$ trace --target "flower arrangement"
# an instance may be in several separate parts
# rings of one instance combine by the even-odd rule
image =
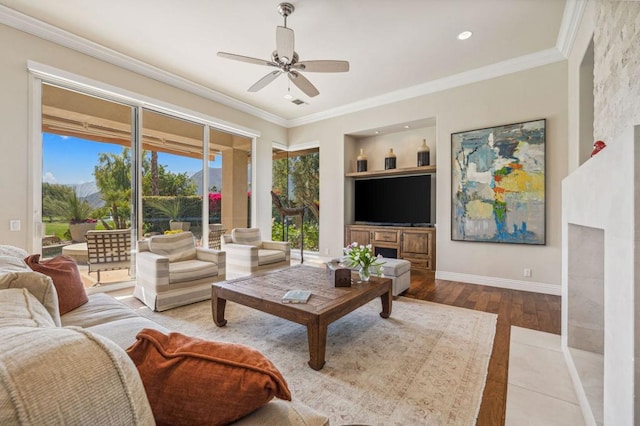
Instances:
[[[371,273],[370,269],[371,267],[375,268],[375,275],[380,276],[382,272],[382,265],[385,263],[381,261],[382,255],[374,256],[371,245],[359,245],[355,242],[354,242],[344,248],[344,253],[346,256],[344,263],[351,268],[358,267],[362,282],[363,281],[368,281]]]

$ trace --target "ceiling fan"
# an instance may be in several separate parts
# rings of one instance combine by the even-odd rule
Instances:
[[[349,61],[323,60],[299,61],[299,55],[294,50],[294,31],[287,27],[287,17],[293,13],[295,7],[289,3],[280,3],[277,10],[284,18],[284,26],[278,26],[276,32],[276,50],[271,54],[271,61],[218,51],[217,55],[220,57],[277,68],[259,80],[248,89],[249,92],[257,92],[273,81],[283,73],[303,92],[310,97],[318,96],[319,90],[300,72],[349,72]]]

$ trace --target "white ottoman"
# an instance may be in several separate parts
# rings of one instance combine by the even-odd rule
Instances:
[[[409,288],[411,280],[410,269],[411,271],[411,263],[407,260],[391,258],[383,258],[382,275],[383,276],[392,280],[392,293],[394,297],[398,296]],[[370,270],[374,276],[378,269],[373,266]],[[357,270],[357,267],[351,267],[352,270]],[[340,259],[340,262],[344,261],[344,257]]]
[[[398,296],[410,287],[411,278],[410,273],[411,267],[411,263],[407,260],[391,258],[383,258],[383,262],[385,262],[382,266],[383,271],[382,272],[384,277],[390,278],[392,281],[392,293],[394,297]]]

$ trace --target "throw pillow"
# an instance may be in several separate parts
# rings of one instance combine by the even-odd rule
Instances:
[[[34,270],[50,277],[53,281],[58,296],[59,312],[62,315],[88,302],[88,298],[76,262],[71,258],[67,256],[58,256],[45,261],[40,261],[40,253],[26,257],[25,261],[30,268]]]
[[[182,424],[228,424],[250,413],[266,404],[275,396],[290,401],[291,395],[285,380],[272,362],[259,352],[244,345],[210,341],[175,333],[166,335],[154,329],[143,329],[137,336],[137,340],[127,351],[137,367],[141,376],[157,425]]]

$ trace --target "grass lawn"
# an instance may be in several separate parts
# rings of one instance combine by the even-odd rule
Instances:
[[[70,237],[65,237],[65,233],[69,230],[69,223],[65,221],[57,221],[49,222],[45,221],[45,235],[55,235],[59,238],[64,241],[70,239]],[[96,225],[96,230],[103,230],[105,229],[102,223],[99,221]],[[108,224],[113,225],[112,222]]]
[[[64,235],[69,229],[69,222],[45,222],[45,235],[54,235],[63,240],[67,239]]]

